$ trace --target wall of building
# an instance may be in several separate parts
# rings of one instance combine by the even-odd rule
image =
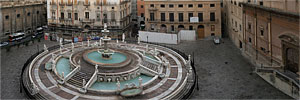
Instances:
[[[266,7],[262,7],[258,8],[252,5],[253,6],[249,5],[251,6],[244,7],[245,12],[244,17],[244,23],[246,23],[242,26],[246,29],[245,32],[245,39],[244,37],[245,45],[245,54],[258,65],[262,65],[270,67],[274,67],[281,68],[285,66],[283,56],[284,56],[283,52],[285,52],[282,46],[282,41],[279,37],[286,34],[290,34],[291,37],[295,37],[299,39],[299,15],[290,13],[286,13],[278,12],[271,10]],[[298,45],[298,52],[299,50],[299,43]],[[300,57],[298,56],[300,55],[295,55],[296,56]]]
[[[104,26],[104,23],[107,23],[108,29],[117,34],[121,34],[130,26],[131,22],[131,16],[132,12],[131,7],[131,1],[129,0],[71,0],[67,1],[55,0],[51,0],[53,1],[48,1],[48,13],[48,21],[50,26],[53,26],[56,31],[62,31],[66,33],[75,33],[73,32],[81,33],[82,31],[87,32],[91,32],[100,33]],[[63,27],[66,26],[70,28],[64,29],[67,27]],[[77,16],[78,14],[78,18],[74,18]],[[61,15],[64,14],[63,16]]]
[[[145,0],[145,6],[144,4],[145,9],[146,31],[164,32],[169,33],[177,33],[181,30],[198,30],[198,27],[203,27],[204,25],[204,37],[210,36],[213,35],[217,36],[221,36],[221,16],[220,1],[218,0],[205,1],[199,0],[190,1],[184,0],[169,1],[165,0]],[[188,14],[193,12],[193,17],[198,17],[198,13],[202,13],[203,15],[203,21],[197,22],[191,22],[190,23]],[[215,13],[215,21],[210,21],[210,13]],[[170,21],[169,13],[174,13],[174,22]],[[165,21],[161,21],[161,14],[165,12]],[[179,13],[183,13],[183,21],[179,21]],[[154,20],[151,20],[150,15],[150,13],[154,13]],[[169,5],[173,5],[172,9],[171,7],[170,9]],[[183,5],[183,7],[179,7],[179,5]],[[198,7],[198,4],[203,6]],[[151,5],[155,5],[152,8]],[[164,4],[164,7],[160,6]],[[214,5],[215,6],[210,6],[210,5]],[[171,28],[174,27],[174,30]],[[184,28],[180,27],[184,26]]]
[[[31,34],[32,31],[35,31],[36,28],[41,26],[46,25],[46,4],[43,2],[0,2],[3,6],[1,6],[1,19],[2,19],[1,23],[3,27],[2,26],[0,37],[4,39],[8,38],[8,34],[9,35],[16,32],[25,32],[29,34]]]

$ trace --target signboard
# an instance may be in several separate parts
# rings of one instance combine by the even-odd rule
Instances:
[[[74,39],[74,43],[77,43],[78,42],[78,38],[76,36]]]
[[[199,18],[197,17],[190,17],[190,22],[199,22]]]

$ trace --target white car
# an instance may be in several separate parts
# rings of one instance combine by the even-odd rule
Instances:
[[[215,45],[216,44],[220,44],[220,38],[219,37],[215,37],[214,40]]]
[[[1,42],[0,44],[0,48],[1,47],[8,45],[8,42]]]

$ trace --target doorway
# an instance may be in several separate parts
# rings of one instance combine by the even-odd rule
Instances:
[[[197,30],[198,36],[199,40],[200,39],[204,38],[205,34],[204,31],[205,33],[204,26],[203,25],[199,25]]]

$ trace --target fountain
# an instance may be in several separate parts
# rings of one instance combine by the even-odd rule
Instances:
[[[188,60],[186,60],[180,55],[171,50],[164,47],[140,42],[140,36],[138,39],[138,44],[134,44],[126,43],[125,39],[125,35],[123,32],[121,41],[117,40],[112,42],[112,39],[108,35],[107,25],[105,23],[103,33],[107,33],[103,38],[98,41],[89,40],[85,43],[72,43],[69,45],[65,45],[60,41],[58,49],[50,50],[44,44],[44,52],[37,56],[30,64],[29,68],[26,68],[26,73],[23,75],[27,75],[24,79],[23,83],[33,85],[23,86],[30,91],[32,88],[36,88],[34,93],[36,93],[45,98],[35,98],[38,99],[106,99],[168,99],[181,99],[179,97],[184,94],[180,91],[185,91],[191,87],[193,79],[193,74],[188,63],[190,62],[190,55]],[[69,91],[67,92],[56,92],[58,91]],[[41,68],[42,65],[45,69]],[[40,92],[42,91],[48,91],[46,92]]]
[[[107,36],[106,36],[102,39],[100,40],[103,40],[104,44],[104,49],[99,49],[98,51],[101,55],[103,59],[112,59],[111,56],[116,52],[114,51],[109,49],[107,45],[108,42],[111,41],[111,40],[112,39]]]

